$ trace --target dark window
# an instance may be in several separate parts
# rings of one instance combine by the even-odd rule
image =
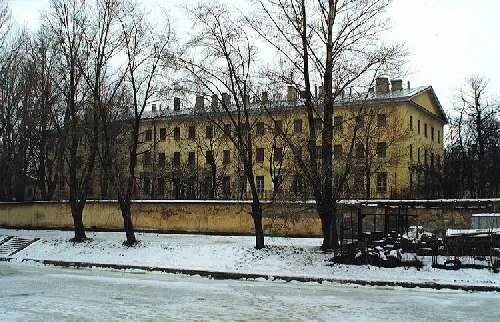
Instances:
[[[427,165],[428,163],[428,153],[427,149],[425,149],[424,154],[424,164]]]
[[[386,156],[387,145],[386,142],[378,142],[377,145],[377,156],[383,158],[387,157]]]
[[[213,127],[211,126],[206,126],[206,137],[207,139],[211,139],[213,138],[214,130],[213,132]]]
[[[427,134],[427,125],[425,122],[424,127],[424,137],[428,138],[427,137],[428,135]]]
[[[317,134],[320,130],[321,131],[323,123],[322,125],[322,119],[320,118],[315,118],[314,121],[314,129]]]
[[[335,116],[334,119],[334,129],[337,131],[342,131],[343,125],[343,120],[342,116]]]
[[[342,146],[341,144],[337,144],[333,146],[334,150],[334,158],[338,159],[342,157]]]
[[[280,147],[276,147],[274,150],[274,161],[277,162],[282,162],[283,158],[283,149]]]
[[[165,165],[166,158],[165,153],[161,152],[162,153],[158,153],[158,164],[160,167],[164,167]]]
[[[410,161],[413,161],[413,146],[411,143],[409,146],[409,155]]]
[[[356,149],[355,156],[358,158],[363,158],[365,153],[365,149],[363,144],[358,144],[356,145]]]
[[[363,128],[364,126],[364,117],[362,115],[358,115],[357,117],[356,115],[356,127],[359,128]]]
[[[195,139],[196,135],[196,127],[194,126],[189,126],[188,131],[188,139],[192,139],[191,140]]]
[[[264,176],[256,176],[256,189],[258,193],[263,193],[264,191]]]
[[[231,194],[230,182],[230,178],[229,176],[225,176],[223,177],[222,178],[222,193],[225,198],[229,198]]]
[[[225,124],[224,125],[224,135],[229,136],[231,135],[231,124],[229,123]]]
[[[166,128],[160,128],[160,139],[161,141],[165,141],[166,139],[167,133]]]
[[[188,152],[188,164],[190,167],[194,167],[196,162],[196,159],[195,152],[191,151],[192,152]]]
[[[230,162],[230,151],[228,150],[224,150],[223,153],[223,164],[229,164]]]
[[[387,190],[387,173],[383,172],[381,172],[377,174],[377,192],[380,193],[385,193]]]
[[[175,127],[173,132],[174,140],[180,140],[180,129],[179,127]]]
[[[434,129],[435,128],[431,127],[431,140],[434,141]]]
[[[265,134],[265,130],[264,123],[262,122],[257,122],[256,125],[256,134],[260,136],[263,136]]]
[[[214,158],[213,151],[211,150],[207,150],[206,153],[205,158],[206,156],[206,163],[211,164],[214,162]]]
[[[152,141],[152,131],[153,130],[149,129],[145,131],[145,141]]]
[[[143,182],[143,191],[145,194],[149,194],[151,190],[151,179],[148,177],[144,177]]]
[[[377,117],[377,125],[380,127],[386,127],[387,123],[386,116],[386,114],[378,114]]]
[[[175,167],[179,167],[180,165],[180,152],[174,152],[173,159],[173,166]]]
[[[409,122],[410,130],[413,131],[413,118],[410,114]]]
[[[264,162],[264,148],[257,148],[256,151],[256,162]]]
[[[440,130],[437,130],[437,142],[440,143],[441,143],[441,135]]]
[[[417,160],[419,164],[421,160],[421,151],[420,146],[417,151]]]
[[[434,154],[432,151],[430,157],[430,162],[431,168],[434,167]]]
[[[150,166],[152,162],[151,153],[150,151],[146,151],[145,153],[144,151],[143,158],[143,166]]]
[[[165,193],[165,182],[164,178],[161,178],[161,177],[157,179],[157,194],[159,197],[163,197]]]
[[[283,127],[283,125],[282,120],[275,120],[274,123],[274,130],[275,134],[279,134],[282,133]]]
[[[418,120],[417,123],[417,133],[420,134],[421,132],[420,120]]]
[[[295,119],[294,122],[294,132],[297,133],[301,133],[302,131],[302,119]]]

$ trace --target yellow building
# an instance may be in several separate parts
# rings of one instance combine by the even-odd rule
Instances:
[[[334,163],[337,182],[349,167],[346,183],[341,191],[346,198],[414,198],[431,195],[434,172],[439,171],[443,157],[443,127],[447,122],[445,114],[431,86],[411,88],[402,86],[402,81],[378,78],[374,89],[362,94],[345,93],[335,102],[334,131]],[[153,105],[141,125],[140,161],[136,172],[139,176],[137,197],[149,199],[203,199],[207,198],[234,199],[249,198],[249,192],[242,173],[237,151],[229,137],[233,130],[225,113],[214,114],[206,111],[211,104],[217,104],[217,98],[198,96],[193,109],[181,108],[181,101],[175,97],[173,108],[162,107],[158,103]],[[307,157],[305,146],[308,129],[308,123],[303,102],[295,89],[290,87],[284,100],[268,99],[267,93],[251,101],[251,129],[254,140],[254,172],[257,187],[263,198],[305,199],[311,197],[299,170],[294,164],[292,148]],[[319,114],[315,125],[318,129],[322,127],[321,118]],[[320,151],[320,134],[318,140],[318,154]]]

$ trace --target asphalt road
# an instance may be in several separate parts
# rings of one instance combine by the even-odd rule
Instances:
[[[293,282],[212,280],[206,278],[167,274],[89,269],[68,269],[2,262],[0,266],[0,320],[36,321],[45,320],[98,320],[102,321],[121,320],[322,320],[358,320],[362,321],[383,320],[416,321],[435,320],[500,321],[500,294],[441,290],[363,287],[339,285],[329,283],[321,284]]]

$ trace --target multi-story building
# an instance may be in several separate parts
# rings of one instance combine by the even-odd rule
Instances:
[[[362,94],[346,93],[336,100],[334,114],[334,167],[338,181],[347,172],[347,180],[342,190],[345,198],[413,198],[428,195],[431,190],[433,174],[440,169],[443,158],[443,127],[448,120],[431,86],[415,87],[403,87],[402,81],[378,78],[374,89]],[[210,104],[217,104],[218,98],[198,96],[194,108],[181,108],[181,100],[175,97],[172,109],[154,103],[141,124],[141,158],[136,171],[139,175],[137,198],[160,199],[248,198],[249,194],[238,154],[230,137],[234,131],[226,113],[211,113]],[[269,99],[267,92],[251,101],[251,128],[253,140],[254,173],[257,187],[263,198],[281,197],[287,199],[311,197],[300,170],[294,163],[297,151],[307,157],[305,145],[309,125],[303,101],[296,90],[290,86],[284,99]],[[319,114],[313,125],[319,130],[323,125]],[[321,154],[321,135],[318,135],[318,154]],[[227,95],[221,99],[230,101]]]

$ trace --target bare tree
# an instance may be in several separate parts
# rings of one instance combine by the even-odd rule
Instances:
[[[301,91],[307,114],[309,133],[307,140],[307,147],[309,158],[305,163],[299,160],[299,165],[310,187],[312,187],[318,213],[322,221],[323,240],[322,249],[336,248],[338,244],[336,202],[339,195],[335,188],[333,170],[333,123],[334,100],[350,87],[365,88],[373,78],[373,74],[399,57],[402,49],[398,45],[383,45],[380,40],[380,34],[387,26],[383,14],[390,1],[372,0],[347,1],[331,0],[325,1],[285,0],[258,0],[259,12],[250,14],[247,20],[258,34],[273,48],[283,63],[282,79],[296,87]],[[317,154],[316,144],[319,132],[315,126],[316,118],[322,123],[321,136],[321,156]],[[313,81],[321,82],[323,95],[315,99]]]
[[[249,184],[252,198],[251,213],[254,222],[256,241],[255,245],[258,250],[264,247],[264,235],[262,223],[262,207],[254,173],[254,149],[252,111],[250,101],[253,85],[251,79],[255,71],[253,65],[254,61],[255,49],[241,23],[231,18],[231,13],[221,5],[212,5],[204,4],[191,10],[197,33],[188,45],[193,46],[191,56],[183,60],[185,68],[188,70],[198,89],[213,98],[209,111],[205,114],[212,124],[221,132],[227,132],[226,124],[230,125],[231,133],[227,133],[227,137],[232,143],[238,154],[238,159],[243,165],[244,178]]]
[[[126,76],[124,82],[126,88],[130,93],[130,101],[125,103],[124,108],[128,109],[127,121],[129,138],[127,142],[128,146],[128,160],[125,171],[120,171],[115,185],[122,214],[126,236],[126,245],[135,245],[136,241],[132,219],[131,208],[131,201],[136,185],[136,169],[138,157],[138,148],[140,133],[140,123],[148,103],[158,95],[161,87],[161,72],[170,67],[173,62],[169,46],[171,45],[173,34],[169,26],[161,33],[156,33],[154,28],[148,21],[144,13],[138,8],[138,4],[133,2],[127,2],[123,13],[120,18],[121,34],[126,61]]]

